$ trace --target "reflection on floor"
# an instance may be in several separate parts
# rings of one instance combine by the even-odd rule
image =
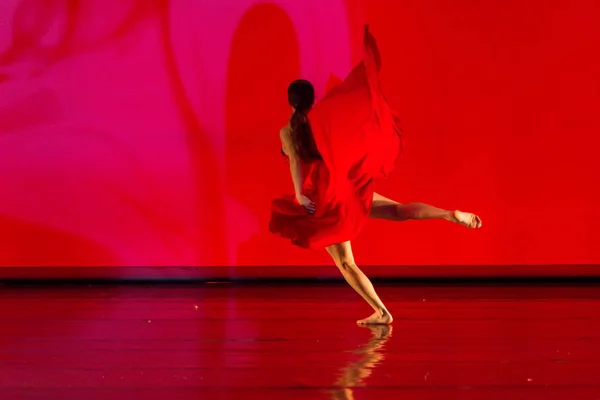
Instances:
[[[354,321],[371,313],[351,289],[343,285],[298,285],[200,284],[194,285],[54,286],[0,286],[0,399],[24,399],[360,399],[390,398],[397,399],[600,399],[600,289],[590,286],[384,286],[379,291],[396,318],[393,327],[360,328]]]

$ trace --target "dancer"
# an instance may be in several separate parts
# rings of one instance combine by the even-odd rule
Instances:
[[[374,179],[386,177],[392,170],[402,145],[402,136],[397,116],[389,107],[380,86],[379,75],[381,60],[375,39],[365,27],[363,60],[342,83],[335,87],[314,107],[314,88],[310,82],[303,80],[292,81],[288,89],[288,101],[294,111],[288,125],[281,130],[282,151],[288,160],[295,194],[273,200],[270,227],[271,232],[291,240],[295,244],[304,248],[319,249],[326,248],[347,282],[376,311],[370,317],[357,321],[361,325],[392,323],[393,318],[377,294],[370,280],[356,265],[352,252],[351,241],[361,230],[368,217],[400,221],[411,219],[441,218],[473,228],[481,228],[481,220],[473,214],[439,209],[422,203],[412,203],[403,205],[373,192]]]

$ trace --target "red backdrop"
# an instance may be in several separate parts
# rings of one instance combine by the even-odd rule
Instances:
[[[537,264],[600,264],[600,251],[595,235],[600,225],[599,162],[596,153],[599,142],[600,76],[600,4],[594,0],[480,1],[476,0],[272,1],[241,0],[222,2],[186,0],[7,0],[0,7],[0,264],[7,266],[40,265],[127,266],[180,265],[184,266],[329,265],[326,253],[299,250],[267,233],[270,198],[292,188],[289,172],[280,155],[278,132],[289,114],[285,92],[288,81],[302,76],[313,81],[322,96],[330,72],[342,77],[359,59],[363,23],[369,22],[380,44],[384,63],[382,81],[389,100],[404,120],[407,148],[394,174],[376,187],[379,192],[400,202],[417,201],[479,213],[485,226],[476,232],[439,221],[396,223],[372,220],[354,244],[358,265]]]

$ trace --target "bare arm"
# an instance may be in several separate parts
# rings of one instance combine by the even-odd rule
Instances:
[[[280,132],[280,136],[282,143],[284,153],[289,157],[289,162],[291,175],[294,186],[296,198],[298,199],[302,194],[302,183],[303,179],[301,166],[299,158],[293,145],[291,136],[287,128],[283,128]]]
[[[313,213],[315,211],[315,207],[311,200],[302,194],[302,187],[303,179],[300,159],[292,142],[292,139],[288,128],[283,128],[280,132],[280,136],[282,143],[284,153],[289,157],[290,172],[294,186],[296,199],[303,206],[304,206],[309,213]]]

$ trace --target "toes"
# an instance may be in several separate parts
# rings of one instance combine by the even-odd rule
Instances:
[[[480,228],[482,225],[481,219],[477,215],[473,214],[471,214],[470,223],[469,222],[469,227],[475,229]]]
[[[359,320],[358,319],[357,324],[361,325],[366,326],[373,324],[373,320],[372,322],[371,318],[367,318],[365,319]]]

